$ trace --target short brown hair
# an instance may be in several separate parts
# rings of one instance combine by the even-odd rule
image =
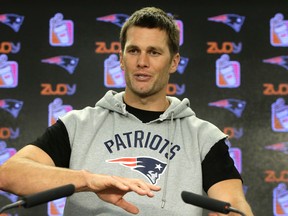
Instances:
[[[130,27],[135,26],[143,27],[148,28],[158,28],[165,31],[167,33],[168,39],[168,44],[170,52],[173,55],[179,52],[179,44],[180,32],[178,27],[173,16],[168,14],[162,10],[158,8],[154,7],[146,7],[141,9],[134,12],[126,21],[122,27],[120,33],[120,38],[121,48],[123,52],[127,39],[127,31]]]

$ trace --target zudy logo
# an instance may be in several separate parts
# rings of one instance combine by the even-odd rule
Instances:
[[[42,88],[40,94],[43,95],[74,95],[76,93],[76,89],[77,85],[76,84],[72,84],[60,83],[56,84],[56,86],[54,87],[49,83],[42,83],[41,86]]]
[[[288,107],[285,103],[285,100],[282,98],[278,98],[271,106],[271,126],[273,131],[278,132],[288,132]]]
[[[19,42],[16,43],[8,41],[2,41],[4,42],[0,42],[0,53],[4,54],[8,54],[11,53],[15,54],[19,52],[21,47],[21,43]]]
[[[229,55],[225,54],[223,54],[220,58],[216,60],[216,83],[218,87],[223,88],[236,88],[240,86],[240,66],[239,62],[235,61],[230,61],[230,59]]]
[[[17,87],[18,83],[18,63],[15,61],[8,61],[8,56],[5,54],[1,54],[0,57],[0,88],[12,88]]]
[[[282,183],[281,183],[276,187],[274,188],[273,193],[273,210],[274,216],[283,216],[288,215],[288,192],[286,184]]]
[[[233,42],[224,42],[220,45],[216,42],[209,41],[211,42],[207,42],[208,47],[207,49],[207,53],[210,54],[219,54],[224,53],[228,54],[232,53],[237,54],[241,52],[242,50],[242,44],[241,42],[237,44]]]
[[[73,45],[74,39],[74,25],[73,21],[69,20],[65,20],[62,18],[64,18],[62,13],[56,13],[55,16],[50,19],[49,32],[49,41],[51,46],[63,46],[61,47],[69,46]]]
[[[279,47],[287,47],[288,45],[288,21],[283,19],[285,18],[284,17],[282,13],[276,13],[275,16],[270,19],[270,42],[272,46]]]
[[[49,112],[48,121],[48,126],[53,125],[57,120],[60,117],[72,110],[73,110],[73,107],[69,105],[64,105],[62,99],[60,98],[55,98],[48,106],[48,114]]]
[[[118,60],[118,56],[115,54],[111,54],[104,62],[104,84],[106,87],[121,88],[125,87],[126,83],[125,80],[125,76],[124,72],[121,68],[120,65],[120,61]]]

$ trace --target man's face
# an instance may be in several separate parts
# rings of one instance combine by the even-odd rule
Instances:
[[[127,32],[127,40],[123,52],[120,52],[120,58],[121,68],[125,71],[126,89],[126,93],[141,97],[147,97],[155,95],[166,95],[166,90],[170,74],[176,71],[180,58],[179,54],[172,57],[169,51],[166,32],[155,28],[153,29],[137,27],[131,27]]]

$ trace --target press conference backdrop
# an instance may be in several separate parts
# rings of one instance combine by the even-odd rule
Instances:
[[[168,95],[190,99],[192,109],[196,112],[197,116],[212,122],[231,137],[230,153],[244,181],[244,191],[256,215],[267,215],[281,216],[288,215],[288,172],[287,168],[288,138],[288,62],[288,1],[269,1],[265,3],[258,3],[238,1],[198,1],[173,0],[135,1],[130,0],[80,1],[27,1],[0,0],[0,165],[26,144],[33,140],[39,135],[60,116],[72,110],[94,105],[109,89],[120,91],[124,90],[125,84],[123,72],[119,66],[119,55],[120,46],[118,39],[120,28],[133,11],[145,6],[157,6],[176,16],[180,32],[181,61],[176,73],[172,75],[167,91]],[[62,215],[65,198],[27,209],[16,209],[9,211],[9,215],[45,215],[54,216]],[[17,201],[20,197],[0,190],[0,200],[1,206]],[[214,216],[214,212],[204,211],[204,215]]]

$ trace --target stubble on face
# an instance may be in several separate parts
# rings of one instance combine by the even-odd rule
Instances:
[[[127,31],[127,41],[125,49],[121,56],[121,64],[125,71],[126,87],[126,93],[143,98],[158,95],[166,96],[166,90],[171,71],[171,63],[172,61],[167,42],[167,37],[166,32],[156,29],[150,29],[137,27],[133,27]],[[131,56],[130,49],[135,50],[136,50]]]

